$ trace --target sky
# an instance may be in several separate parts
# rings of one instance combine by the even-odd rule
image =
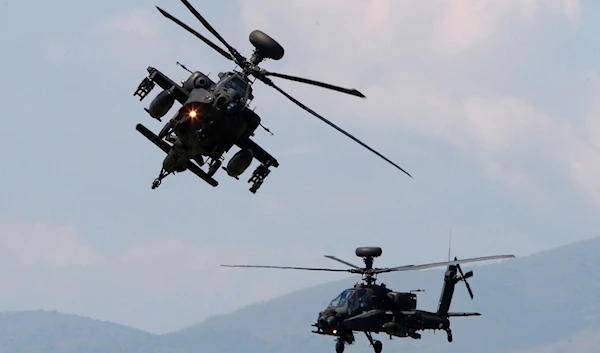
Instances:
[[[340,267],[321,255],[332,254],[355,263],[354,249],[359,246],[382,246],[384,255],[375,264],[383,267],[446,260],[451,231],[453,256],[464,257],[510,253],[523,256],[598,235],[600,202],[600,49],[596,34],[600,31],[600,2],[565,0],[448,1],[392,0],[307,0],[284,3],[278,0],[219,1],[193,0],[193,4],[231,44],[248,57],[252,51],[247,34],[261,28],[285,47],[282,60],[263,62],[262,68],[360,89],[366,100],[298,83],[274,79],[281,88],[380,151],[413,175],[412,179],[294,105],[269,87],[256,83],[253,104],[274,136],[258,129],[255,140],[279,159],[280,166],[272,172],[256,195],[249,192],[246,181],[256,164],[238,181],[221,172],[215,176],[221,184],[215,189],[188,172],[166,178],[158,190],[149,189],[158,174],[164,154],[134,130],[138,122],[157,132],[162,126],[143,111],[157,91],[141,103],[133,93],[152,65],[179,82],[187,77],[176,61],[216,77],[218,72],[233,69],[233,64],[164,17],[154,8],[156,4],[203,33],[208,33],[179,1],[32,1],[0,1],[0,57],[3,137],[0,141],[2,173],[0,188],[0,310],[57,310],[138,327],[156,333],[167,332],[304,287],[342,278],[340,274],[232,269],[218,266],[234,263]]]

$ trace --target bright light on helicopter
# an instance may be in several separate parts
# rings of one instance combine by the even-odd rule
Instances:
[[[197,112],[195,110],[191,110],[188,114],[190,118],[196,118],[197,116]]]

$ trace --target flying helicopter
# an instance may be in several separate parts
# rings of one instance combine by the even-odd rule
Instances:
[[[222,48],[164,10],[157,6],[160,13],[198,38],[236,65],[233,70],[219,73],[217,83],[200,71],[192,71],[180,64],[191,75],[179,85],[154,67],[147,67],[148,75],[133,94],[143,100],[157,84],[163,89],[145,109],[150,116],[159,121],[173,106],[176,100],[182,105],[157,135],[140,123],[135,129],[166,153],[159,176],[152,182],[152,189],[157,188],[163,179],[169,175],[189,170],[215,188],[219,183],[212,177],[219,170],[227,152],[235,145],[240,149],[223,168],[229,176],[238,179],[256,158],[260,163],[248,181],[251,185],[250,192],[255,193],[270,173],[270,168],[279,166],[280,162],[251,139],[259,125],[268,132],[271,132],[261,124],[261,117],[248,106],[254,98],[252,84],[258,80],[272,87],[300,107],[377,155],[403,172],[411,175],[383,155],[303,104],[274,84],[269,76],[308,84],[364,98],[363,94],[355,89],[344,88],[304,78],[268,71],[259,67],[259,63],[267,59],[280,60],[284,55],[284,48],[266,33],[256,29],[249,34],[249,41],[255,48],[249,60],[243,56],[223,39],[220,35],[187,0],[180,0],[187,8],[228,50]],[[208,172],[200,168],[208,163]]]
[[[393,337],[408,337],[421,340],[421,334],[416,331],[431,330],[445,330],[448,342],[453,340],[449,317],[481,316],[478,312],[449,312],[456,284],[460,281],[464,282],[472,300],[474,296],[467,279],[473,276],[473,270],[463,274],[460,263],[495,260],[516,257],[512,255],[496,255],[472,258],[442,262],[386,268],[373,268],[374,259],[382,255],[382,249],[378,247],[358,247],[355,251],[356,256],[361,257],[366,266],[360,267],[331,255],[324,256],[351,267],[350,269],[337,269],[258,265],[220,265],[224,267],[269,268],[319,271],[346,272],[362,275],[363,283],[356,283],[353,288],[344,289],[318,316],[314,333],[336,337],[336,353],[343,353],[346,344],[350,345],[355,342],[354,332],[363,332],[376,353],[382,353],[382,342],[373,338],[372,333],[383,333]],[[377,275],[383,273],[428,269],[441,266],[447,266],[438,307],[435,312],[417,309],[417,295],[413,292],[397,292],[387,287],[384,283],[376,284]]]

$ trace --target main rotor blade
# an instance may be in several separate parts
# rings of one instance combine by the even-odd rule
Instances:
[[[266,77],[258,76],[257,78],[266,84],[272,87],[288,98],[290,100],[305,110],[335,129],[348,137],[383,159],[412,178],[410,174],[393,162],[358,139],[333,123],[312,110],[288,94],[273,83],[270,79]]]
[[[265,76],[272,76],[294,81],[313,85],[321,87],[352,95],[360,97],[365,98],[364,94],[353,88],[352,89],[340,87],[326,83],[321,82],[299,77],[289,75],[285,74],[277,73],[266,71],[261,71],[261,74]]]
[[[156,7],[162,15],[174,22],[188,31],[204,42],[222,55],[226,58],[233,61],[232,55],[227,52],[223,49],[215,44],[205,37],[181,21],[164,10],[157,6]]]
[[[419,270],[456,264],[491,260],[498,259],[515,258],[515,255],[495,255],[491,256],[488,256],[464,259],[451,261],[431,263],[426,264],[401,266],[389,268],[375,269],[374,272],[377,273],[384,273],[396,271],[404,271]]]
[[[225,40],[210,24],[187,0],[180,0],[196,18],[224,45],[231,53],[238,65],[243,66],[244,59],[237,51],[237,50],[227,43]]]
[[[232,267],[253,268],[262,268],[283,269],[305,270],[318,271],[343,272],[350,272],[350,270],[338,269],[315,268],[295,267],[279,266],[257,265],[221,265],[221,267]]]
[[[331,255],[323,255],[326,257],[335,261],[337,261],[346,265],[352,267],[356,269],[360,269],[360,267],[348,262]]]

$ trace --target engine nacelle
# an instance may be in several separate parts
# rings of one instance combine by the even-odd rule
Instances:
[[[201,88],[205,89],[209,89],[214,83],[209,77],[199,71],[195,71],[189,76],[187,80],[182,83],[183,87],[186,91],[190,92],[194,89]]]
[[[246,131],[245,132],[243,136],[246,137],[250,137],[254,132],[260,125],[261,124],[261,120],[260,116],[253,111],[249,109],[244,109],[241,113],[241,117],[246,121],[247,125]]]
[[[392,300],[395,309],[408,311],[415,310],[417,306],[417,298],[416,294],[412,293],[395,292],[391,292],[386,295]]]
[[[172,107],[175,101],[175,95],[172,89],[164,90],[155,97],[151,102],[148,108],[148,112],[153,118],[158,119],[164,116]]]
[[[252,149],[244,149],[237,152],[230,160],[226,168],[227,174],[232,177],[237,177],[243,173],[250,165],[254,156]]]

